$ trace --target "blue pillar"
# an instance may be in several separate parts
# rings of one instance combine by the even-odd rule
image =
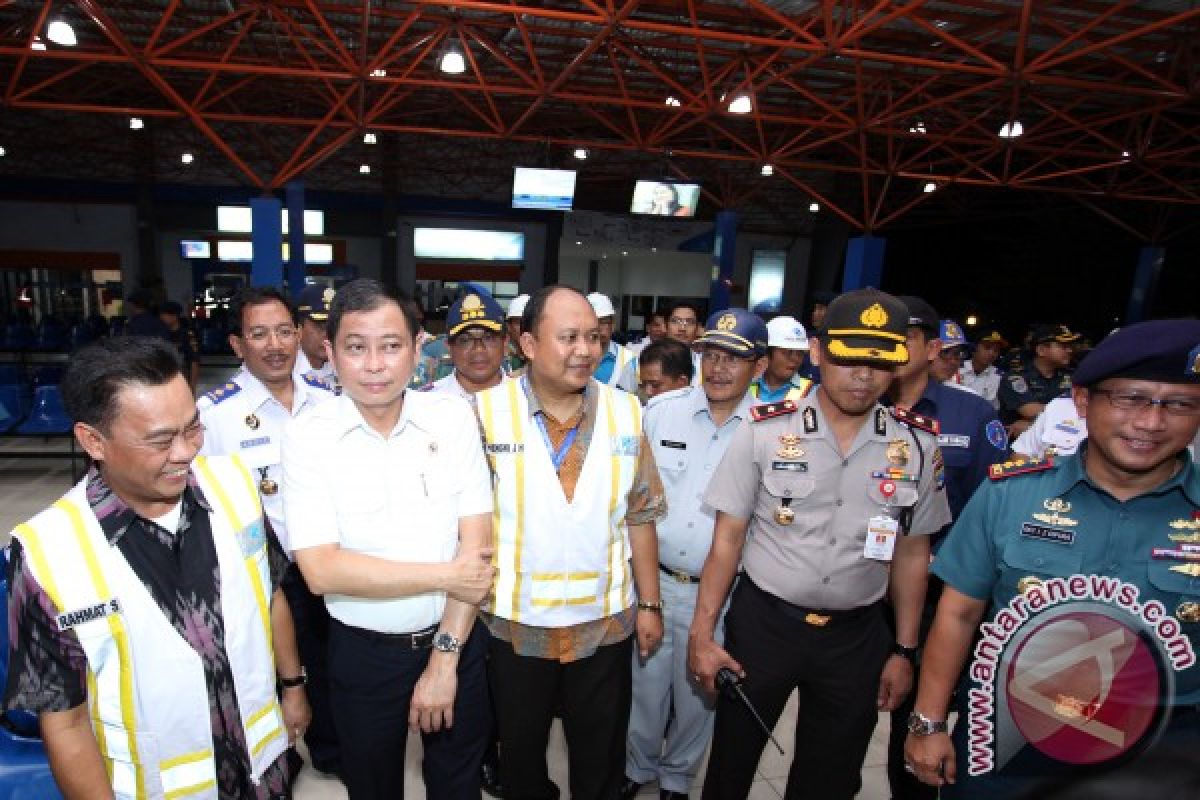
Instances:
[[[1138,262],[1135,272],[1124,324],[1131,324],[1142,321],[1146,318],[1155,294],[1165,257],[1165,248],[1155,245],[1147,245],[1140,248]]]
[[[717,213],[715,223],[715,235],[713,249],[713,279],[711,284],[709,302],[709,314],[730,307],[730,287],[734,272],[738,214],[733,211],[722,211]]]
[[[285,196],[288,219],[288,230],[289,257],[286,274],[288,287],[291,297],[296,298],[305,286],[305,271],[303,215],[305,204],[305,194],[303,181],[289,181],[285,187]]]
[[[842,292],[867,287],[880,287],[886,243],[886,239],[867,235],[848,238],[843,277]]]
[[[282,257],[282,205],[279,199],[274,197],[260,197],[250,199],[252,218],[252,246],[253,250],[251,276],[251,286],[268,286],[282,288],[283,280]]]

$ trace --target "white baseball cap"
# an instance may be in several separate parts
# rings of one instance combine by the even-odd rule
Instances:
[[[526,306],[530,298],[529,294],[520,294],[513,298],[507,310],[506,318],[510,319],[515,318],[520,318],[523,314]]]
[[[615,310],[609,297],[603,293],[593,292],[587,296],[587,300],[591,305],[597,317],[602,318],[615,316]]]
[[[810,346],[805,329],[799,321],[789,316],[774,317],[767,325],[768,335],[768,347],[776,347],[795,350],[809,350]]]

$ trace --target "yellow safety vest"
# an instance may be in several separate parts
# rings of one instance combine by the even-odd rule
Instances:
[[[217,798],[216,773],[207,689],[201,658],[177,631],[116,547],[110,545],[88,503],[85,478],[51,507],[13,530],[24,549],[32,574],[54,604],[60,630],[74,629],[87,657],[87,700],[94,731],[117,799]],[[269,606],[270,578],[262,510],[253,478],[237,457],[197,457],[192,467],[204,494],[214,507],[210,520],[220,570],[225,642],[255,780],[286,750],[287,739],[276,695]]]

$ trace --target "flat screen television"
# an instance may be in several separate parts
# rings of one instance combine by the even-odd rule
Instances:
[[[572,209],[576,178],[576,170],[539,169],[535,168],[515,167],[513,180],[512,207],[516,209],[527,209],[569,211]]]
[[[630,208],[631,213],[659,216],[694,217],[699,199],[700,184],[678,182],[662,180],[638,180],[635,185]]]
[[[211,243],[206,240],[181,240],[180,245],[181,257],[185,259],[207,259],[211,258]]]

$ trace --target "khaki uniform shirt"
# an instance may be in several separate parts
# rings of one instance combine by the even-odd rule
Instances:
[[[888,586],[889,563],[864,557],[868,521],[883,514],[899,520],[907,535],[930,535],[951,522],[944,486],[944,464],[934,436],[903,424],[881,405],[868,415],[847,453],[841,453],[832,428],[826,423],[818,403],[819,391],[797,402],[797,411],[739,427],[705,494],[704,501],[717,510],[750,523],[743,555],[743,571],[762,589],[790,603],[814,609],[847,610],[878,602]],[[889,467],[909,477],[892,479],[896,488],[889,501],[882,489]],[[795,517],[785,525],[776,519],[779,508],[787,508]]]

